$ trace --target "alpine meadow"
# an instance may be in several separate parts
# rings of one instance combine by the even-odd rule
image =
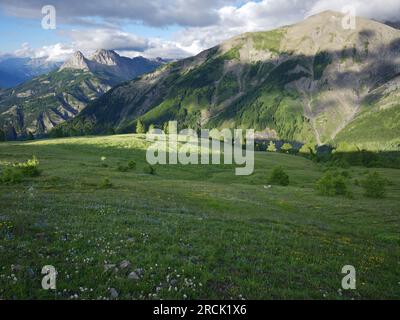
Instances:
[[[12,39],[0,40],[0,251],[0,300],[299,300],[400,300],[400,29],[389,11],[370,10],[368,5],[355,4],[357,16],[333,6],[326,8],[317,0],[302,5],[295,1],[216,1],[204,10],[202,3],[169,1],[176,11],[156,0],[122,4],[112,0],[113,10],[103,1],[93,1],[98,6],[82,5],[81,11],[54,0],[57,30],[32,30],[32,48],[26,44],[14,51]],[[9,24],[35,21],[40,1],[6,1],[0,4],[0,18]],[[165,141],[165,163],[149,162],[149,153],[155,140]],[[214,161],[170,161],[181,157],[204,160],[204,152]],[[393,3],[393,16],[399,17],[400,7]],[[28,36],[20,34],[16,42]]]

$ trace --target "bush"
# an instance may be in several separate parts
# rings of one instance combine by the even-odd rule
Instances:
[[[0,169],[0,183],[7,184],[13,184],[18,183],[22,181],[24,177],[35,177],[39,176],[41,172],[38,167],[39,166],[39,162],[35,156],[32,158],[25,162],[21,163],[16,163],[11,165],[7,165]]]
[[[136,169],[136,162],[132,160],[133,161],[129,161],[128,166],[129,169],[134,170]]]
[[[14,184],[19,183],[22,181],[23,175],[21,171],[14,167],[4,167],[0,172],[0,183],[5,184]]]
[[[153,166],[149,165],[148,165],[144,167],[143,172],[146,174],[154,175],[156,172],[155,168]]]
[[[38,167],[39,166],[39,162],[35,156],[33,156],[33,158],[23,163],[16,164],[15,167],[19,168],[24,176],[31,177],[35,177],[39,176],[41,172],[40,171]]]
[[[274,185],[287,186],[289,185],[289,178],[288,174],[286,174],[282,167],[275,167],[272,171],[269,179],[269,183]]]
[[[100,187],[105,189],[112,188],[113,186],[113,185],[108,178],[105,178],[101,181],[100,186]]]
[[[288,143],[284,143],[281,148],[281,152],[285,153],[289,153],[293,148],[293,146],[292,145]]]
[[[386,190],[387,180],[382,177],[379,173],[375,172],[370,174],[361,182],[361,186],[362,186],[365,192],[365,196],[371,198],[384,198],[386,194]]]
[[[316,189],[320,195],[329,196],[343,195],[348,196],[352,196],[348,189],[347,185],[347,181],[345,177],[337,172],[326,172],[324,176],[321,179],[317,181],[316,185]]]

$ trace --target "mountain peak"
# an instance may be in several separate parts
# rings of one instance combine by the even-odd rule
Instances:
[[[105,65],[111,66],[114,65],[114,66],[118,64],[118,59],[122,58],[115,52],[116,51],[110,50],[100,49],[95,52],[92,58],[92,60],[100,64]]]
[[[89,62],[85,57],[80,51],[76,51],[70,59],[68,60],[61,66],[60,71],[66,69],[77,69],[89,71],[90,70],[89,66]]]

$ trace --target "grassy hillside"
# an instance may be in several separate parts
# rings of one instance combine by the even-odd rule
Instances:
[[[0,143],[0,165],[17,161],[25,161],[35,155],[40,162],[41,176],[27,179],[18,184],[0,186],[0,298],[96,299],[110,298],[109,288],[115,288],[121,299],[219,298],[224,299],[277,299],[290,298],[337,299],[400,298],[399,243],[400,171],[392,169],[369,169],[354,167],[347,169],[354,198],[318,196],[314,189],[315,181],[323,175],[324,168],[304,158],[276,153],[256,153],[256,172],[250,177],[235,177],[233,166],[157,166],[155,175],[144,173],[146,143],[141,136],[126,135],[122,136],[75,138],[18,143]],[[391,182],[386,198],[378,201],[365,198],[360,187],[356,186],[355,179],[363,179],[368,170],[378,171]],[[52,264],[58,271],[57,292],[47,292],[41,289],[41,267]],[[289,175],[291,182],[288,187],[265,188],[271,169],[280,164]],[[351,264],[357,269],[357,291],[341,291],[342,267]],[[128,273],[134,270],[141,276],[139,280],[128,279]],[[117,266],[126,259],[132,264],[125,270]],[[124,169],[132,159],[137,165],[135,170]]]

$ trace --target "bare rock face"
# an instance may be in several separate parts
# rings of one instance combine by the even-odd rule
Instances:
[[[114,66],[118,65],[119,61],[121,58],[115,51],[102,49],[96,51],[91,60],[98,63],[102,65],[113,66]]]
[[[76,51],[73,56],[62,65],[59,70],[61,71],[67,69],[75,69],[87,71],[90,71],[90,61],[86,59],[84,55],[79,51]]]

